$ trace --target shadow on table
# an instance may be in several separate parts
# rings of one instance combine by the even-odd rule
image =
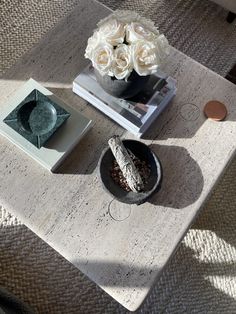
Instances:
[[[57,26],[49,31],[41,40],[35,48],[27,53],[9,70],[0,79],[8,81],[14,80],[17,81],[23,81],[32,77],[36,80],[44,85],[54,88],[70,90],[71,95],[72,83],[75,78],[84,68],[88,63],[84,56],[88,38],[93,32],[99,19],[106,16],[109,13],[103,7],[96,3],[92,6],[87,5],[86,0],[77,5],[69,16],[65,17]],[[188,98],[192,99],[192,92],[182,104],[181,96],[181,87],[177,93],[175,104],[162,114],[157,123],[153,125],[151,129],[145,137],[148,139],[183,138],[189,138],[193,136],[205,121],[202,110],[206,100],[200,100],[201,93],[197,99],[199,103],[188,103]],[[186,70],[181,62],[185,63],[185,59],[183,59],[178,66],[176,75],[183,79],[183,73],[180,72]],[[203,95],[205,92],[205,86],[201,86]],[[233,117],[228,118],[235,121],[235,112]],[[76,98],[79,100],[78,96],[74,95],[74,102]],[[201,75],[197,79],[201,82]],[[186,69],[187,73],[192,70]],[[96,10],[96,16],[93,15]],[[162,24],[165,25],[164,19]],[[203,74],[202,79],[205,79]],[[58,95],[55,89],[55,94]],[[227,96],[227,89],[225,93]]]
[[[147,131],[142,138],[148,140],[164,140],[170,138],[190,138],[194,136],[204,123],[205,123],[206,119],[203,113],[203,110],[196,105],[191,103],[179,103],[172,100],[167,109],[155,120]]]
[[[103,130],[98,131],[94,127],[85,136],[76,146],[70,154],[66,158],[61,165],[56,169],[55,173],[62,174],[89,174],[93,173],[96,169],[99,160],[103,150],[108,147],[108,139],[114,134],[109,131]],[[125,131],[121,127],[117,126],[117,128],[113,128],[115,134],[122,135]],[[110,121],[107,123],[111,123]]]
[[[160,159],[162,165],[163,175],[162,185],[160,191],[155,194],[149,201],[152,204],[166,207],[177,208],[184,208],[198,200],[203,189],[204,181],[201,169],[195,160],[190,155],[188,151],[183,147],[151,144],[150,147]],[[95,171],[101,154],[103,149],[107,146],[106,142],[89,150],[86,148],[88,144],[96,140],[96,132],[91,132],[74,150],[60,167],[56,171],[56,173],[62,174],[89,174]]]
[[[62,174],[89,174],[93,173],[97,166],[99,158],[103,149],[105,148],[105,145],[94,146],[97,140],[98,142],[97,136],[99,135],[94,130],[90,130],[88,134],[79,142],[73,150],[66,158],[63,162],[55,171],[55,173]]]
[[[204,124],[207,120],[204,114],[204,109],[205,103],[202,103],[198,106],[192,103],[175,103],[166,110],[155,120],[147,131],[142,137],[143,139],[150,140],[165,140],[171,138],[183,139],[190,138],[194,137],[197,132]],[[220,124],[224,124],[230,121],[236,121],[236,111],[234,105],[230,106],[225,102],[228,113],[225,119],[226,120],[214,122]]]
[[[1,285],[13,293],[39,313],[52,313],[56,314],[63,313],[89,314],[102,313],[130,313],[121,306],[60,255],[23,225],[9,226],[0,228],[0,235],[3,240],[0,242],[1,274]],[[230,277],[235,275],[232,264],[225,262],[206,263],[196,258],[196,252],[182,243],[177,252],[153,288],[137,313],[159,313],[163,311],[174,313],[183,313],[183,309],[188,309],[188,312],[204,312],[206,308],[210,307],[213,313],[233,312],[235,301],[231,296],[213,286],[207,277],[216,276]],[[143,273],[149,273],[155,271],[155,267],[148,266],[138,267],[114,262],[83,260],[79,257],[71,262],[78,264],[86,263],[99,274],[110,272],[114,275],[114,282],[108,282],[111,287],[137,288],[141,285],[138,278],[142,278]],[[125,280],[115,281],[117,271],[125,274],[132,273]]]
[[[154,151],[161,161],[163,173],[163,179],[161,189],[151,198],[150,202],[154,204],[168,207],[179,208],[183,208],[188,206],[195,202],[200,196],[203,189],[204,179],[200,168],[196,161],[192,158],[187,150],[184,147],[161,145],[154,144],[149,147]]]
[[[161,162],[163,171],[163,177],[161,189],[149,201],[150,203],[166,207],[179,208],[184,208],[198,200],[203,189],[204,181],[201,169],[195,160],[190,155],[188,151],[183,147],[162,145],[153,144],[149,146],[156,154],[159,158]],[[96,132],[91,132],[75,150],[70,155],[61,166],[57,169],[56,173],[71,174],[88,174],[94,172],[103,149],[107,146],[106,142],[99,146],[95,146],[94,150],[90,149],[90,154],[88,149],[86,149],[87,143],[94,141],[94,137],[96,138]]]
[[[63,162],[61,166],[56,170],[56,173],[65,174],[92,174],[97,166],[98,161],[104,148],[108,147],[108,140],[112,135],[116,134],[121,136],[126,131],[116,123],[114,126],[114,122],[99,111],[85,101],[81,99],[70,90],[63,88],[56,88],[54,87],[49,89],[56,95],[63,100],[68,99],[66,102],[81,113],[81,114],[86,116],[93,121],[93,126],[91,130],[80,140],[73,150],[67,157]],[[63,131],[63,125],[59,131]],[[79,107],[78,105],[79,100]]]

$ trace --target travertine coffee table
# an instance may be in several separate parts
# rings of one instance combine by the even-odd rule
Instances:
[[[76,148],[56,174],[52,174],[44,169],[4,138],[0,136],[0,203],[67,259],[87,275],[122,305],[131,310],[137,309],[148,293],[197,215],[234,154],[236,146],[236,86],[179,52],[173,49],[167,63],[163,70],[177,79],[178,92],[172,104],[156,122],[144,140],[159,156],[163,166],[164,179],[161,191],[146,204],[139,206],[124,205],[115,201],[104,192],[97,176],[97,164],[100,154],[111,135],[118,134],[125,138],[133,138],[127,132],[77,96],[72,93],[72,81],[87,63],[83,56],[87,39],[91,34],[97,21],[109,13],[108,9],[101,5],[87,0],[82,0],[74,11],[44,38],[42,42],[1,78],[0,85],[1,94],[0,105],[4,106],[8,97],[30,77],[42,83],[69,104],[76,108],[95,121],[95,125],[93,129]],[[229,113],[225,122],[215,122],[205,119],[202,108],[206,102],[215,98],[226,104]]]

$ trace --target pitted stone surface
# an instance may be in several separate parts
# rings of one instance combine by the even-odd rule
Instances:
[[[129,218],[131,214],[132,207],[132,205],[124,204],[114,199],[109,203],[108,207],[108,211],[111,218],[117,221],[123,221]],[[135,206],[133,206],[133,207],[137,207]]]
[[[107,212],[108,205],[111,199],[103,190],[96,174],[96,167],[99,156],[111,135],[118,134],[125,138],[132,136],[71,92],[71,83],[73,79],[86,63],[83,57],[87,39],[91,34],[97,21],[109,13],[107,9],[89,1],[80,1],[79,5],[68,18],[51,31],[34,51],[25,56],[20,62],[5,74],[0,83],[2,94],[0,105],[4,105],[11,94],[31,76],[49,88],[57,95],[95,121],[95,127],[68,158],[57,174],[49,173],[3,138],[0,138],[0,170],[3,178],[0,182],[0,193],[2,205],[15,215],[38,235],[128,309],[134,310],[139,306],[160,274],[203,205],[235,152],[236,120],[235,100],[236,96],[236,87],[173,48],[164,70],[178,80],[178,93],[171,106],[152,127],[144,142],[150,144],[162,161],[164,178],[161,191],[152,198],[151,202],[136,207],[122,223],[111,218]],[[229,113],[225,122],[219,124],[206,120],[202,114],[195,121],[184,121],[178,114],[183,103],[195,103],[201,111],[205,103],[213,98],[226,103]]]
[[[200,115],[200,110],[196,105],[192,104],[185,104],[181,107],[180,112],[180,113],[183,119],[187,121],[193,121],[197,120]]]

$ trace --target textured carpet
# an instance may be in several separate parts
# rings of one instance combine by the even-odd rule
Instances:
[[[143,15],[152,19],[166,35],[172,45],[176,48],[223,76],[231,69],[236,60],[236,21],[232,24],[225,23],[227,13],[224,9],[209,1],[203,0],[102,0],[99,1],[113,9],[133,9]],[[12,65],[21,55],[34,46],[45,33],[58,21],[75,7],[78,0],[37,0],[0,0],[0,12],[1,16],[0,23],[0,74]]]
[[[181,244],[177,252],[139,311],[141,313],[236,313],[236,238],[235,234],[236,218],[236,196],[235,192],[236,160],[234,160],[198,219]],[[0,219],[0,285],[8,289],[34,308],[37,313],[97,313],[128,313],[125,309],[112,299],[52,249],[2,208]],[[112,8],[133,8],[158,23],[174,46],[222,75],[227,73],[235,61],[236,41],[236,24],[229,25],[225,22],[226,12],[209,1],[171,0],[162,1],[154,0],[128,0],[124,1],[103,0],[103,2]],[[41,38],[60,19],[73,9],[77,1],[48,0],[34,1],[24,0],[20,1],[0,0],[0,72],[4,72]]]

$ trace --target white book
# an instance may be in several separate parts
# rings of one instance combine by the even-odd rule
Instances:
[[[76,78],[73,83],[73,92],[86,100],[123,127],[138,137],[141,137],[160,114],[168,105],[176,93],[176,81],[159,70],[156,74],[150,76],[150,79],[141,92],[135,96],[129,99],[125,99],[117,98],[106,93],[98,83],[96,79],[92,65],[91,64],[83,70]]]
[[[89,130],[92,126],[92,120],[89,119],[76,110],[66,104],[58,98],[50,91],[32,79],[30,79],[20,88],[3,108],[1,108],[0,115],[0,133],[7,138],[18,147],[50,171],[54,172],[57,168],[78,143],[81,139]],[[18,133],[3,121],[13,109],[14,109],[35,89],[36,89],[70,113],[70,116],[67,120],[50,138],[46,144],[39,149]]]

